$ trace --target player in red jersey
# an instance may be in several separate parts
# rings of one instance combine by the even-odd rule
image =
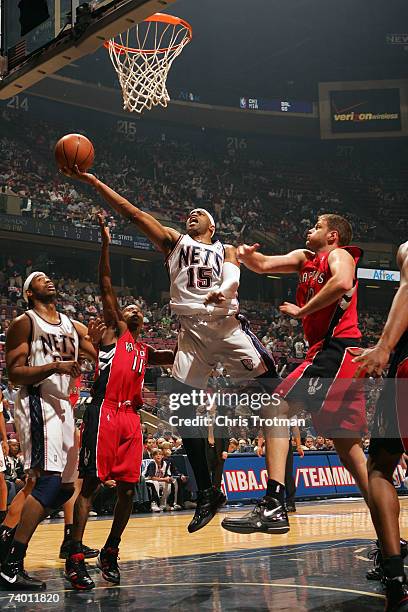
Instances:
[[[266,256],[256,252],[259,245],[238,247],[238,259],[250,269],[259,273],[298,273],[297,305],[285,302],[280,308],[281,312],[302,320],[305,335],[310,346],[304,362],[285,378],[275,391],[281,397],[276,416],[286,418],[305,409],[311,412],[316,430],[320,434],[334,439],[340,459],[353,476],[363,495],[367,501],[368,480],[365,457],[360,445],[361,437],[367,430],[363,385],[353,379],[357,366],[352,363],[353,357],[350,349],[358,347],[361,334],[358,328],[356,267],[361,254],[360,248],[348,246],[352,238],[352,229],[347,220],[337,215],[327,214],[319,217],[314,228],[308,231],[306,249],[299,249],[282,256]],[[226,517],[221,525],[230,531],[245,533],[260,531],[270,533],[285,533],[290,529],[285,504],[285,466],[288,449],[287,428],[265,428],[268,480],[265,498],[259,501],[254,511],[240,518]],[[272,416],[266,412],[263,416]]]
[[[143,447],[139,411],[143,404],[142,393],[146,364],[169,365],[174,361],[173,351],[155,349],[138,340],[143,324],[143,313],[137,305],[129,305],[121,311],[111,282],[109,258],[110,233],[108,228],[104,226],[103,217],[99,215],[102,240],[102,248],[99,269],[99,278],[106,329],[99,348],[98,373],[92,392],[92,401],[87,407],[84,416],[79,465],[80,477],[83,477],[83,485],[75,504],[70,555],[66,561],[65,576],[76,590],[89,590],[96,586],[86,570],[82,548],[82,540],[92,500],[101,482],[112,479],[116,481],[117,501],[111,530],[106,542],[100,553],[97,563],[105,580],[115,584],[120,583],[120,574],[117,561],[121,536],[128,522],[132,508],[135,482],[139,482]]]
[[[386,608],[387,612],[408,611],[408,590],[400,541],[399,520],[400,506],[397,493],[393,483],[393,473],[404,452],[408,452],[408,414],[407,409],[408,387],[408,242],[400,246],[397,257],[397,262],[401,271],[400,286],[395,296],[382,334],[376,346],[364,352],[353,360],[370,375],[380,375],[389,362],[391,353],[394,352],[385,384],[377,404],[375,423],[370,442],[368,466],[369,488],[369,507],[380,545],[380,554],[379,565],[386,588],[387,600]]]

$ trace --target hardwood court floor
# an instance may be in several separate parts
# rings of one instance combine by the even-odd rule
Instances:
[[[0,608],[26,610],[46,609],[74,611],[97,610],[210,610],[214,611],[303,610],[336,611],[383,610],[384,602],[380,585],[365,580],[365,572],[372,566],[367,557],[374,535],[368,512],[361,501],[299,503],[297,513],[291,516],[291,531],[284,535],[243,535],[230,533],[219,527],[223,516],[236,510],[224,510],[206,527],[195,534],[188,534],[186,527],[192,512],[137,516],[131,519],[120,548],[121,586],[109,586],[94,569],[94,560],[88,561],[97,588],[89,593],[72,593],[63,579],[63,562],[57,559],[63,530],[61,521],[41,525],[30,544],[26,564],[27,569],[47,580],[47,593],[58,593],[59,603],[9,603],[8,595],[0,593]],[[89,520],[84,541],[92,547],[102,547],[110,526],[110,519]],[[408,499],[401,498],[402,536],[408,534]]]

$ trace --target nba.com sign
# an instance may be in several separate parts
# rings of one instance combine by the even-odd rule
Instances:
[[[359,493],[354,479],[349,472],[341,463],[336,453],[308,452],[303,459],[294,454],[293,473],[297,490],[295,498],[345,496]],[[238,454],[229,456],[225,463],[224,467],[222,488],[227,497],[229,502],[249,500],[261,497],[265,494],[268,479],[264,459],[252,454]],[[394,474],[394,484],[397,489],[406,490],[403,483],[405,476],[404,471],[399,465]]]

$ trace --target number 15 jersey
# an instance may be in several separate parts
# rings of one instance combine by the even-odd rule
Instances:
[[[182,315],[205,314],[211,313],[223,315],[232,314],[238,311],[238,302],[237,297],[227,300],[220,305],[205,305],[204,301],[208,292],[220,290],[222,282],[222,274],[225,255],[224,245],[219,241],[209,244],[198,242],[186,234],[180,236],[175,246],[166,259],[166,264],[170,279],[170,306],[173,314]]]

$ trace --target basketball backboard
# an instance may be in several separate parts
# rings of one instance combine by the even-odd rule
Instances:
[[[93,0],[89,2],[76,0],[0,0],[1,16],[0,99],[7,99],[23,91],[50,74],[54,73],[73,61],[94,52],[108,39],[120,33],[154,13],[162,11],[176,0]]]

